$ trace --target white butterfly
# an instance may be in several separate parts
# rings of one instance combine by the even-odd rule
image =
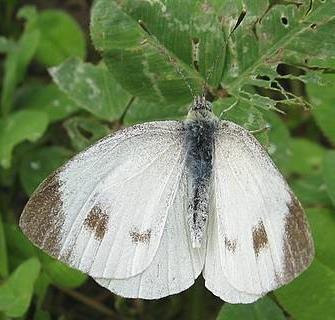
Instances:
[[[44,181],[32,196],[25,208],[20,221],[21,228],[34,244],[56,258],[92,276],[99,284],[124,297],[155,299],[180,292],[191,286],[200,273],[204,275],[206,287],[222,299],[231,303],[250,303],[269,292],[290,281],[307,268],[313,259],[314,251],[312,239],[302,207],[269,157],[254,137],[245,129],[231,122],[219,120],[211,111],[211,104],[202,97],[197,96],[185,121],[157,121],[133,126],[106,137],[76,156]]]

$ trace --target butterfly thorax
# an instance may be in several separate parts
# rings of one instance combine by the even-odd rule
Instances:
[[[200,120],[207,121],[205,120],[212,121],[216,121],[219,119],[213,114],[212,109],[212,105],[209,101],[208,102],[204,96],[196,96],[194,100],[192,105],[191,106],[187,116],[187,120]]]
[[[188,171],[188,197],[189,201],[188,206],[187,220],[191,237],[192,247],[200,247],[205,233],[209,211],[209,201],[213,162],[214,138],[214,134],[217,127],[217,119],[212,112],[210,102],[206,101],[204,97],[197,97],[194,102],[189,112],[185,125],[186,129],[185,144],[187,152],[186,167]]]

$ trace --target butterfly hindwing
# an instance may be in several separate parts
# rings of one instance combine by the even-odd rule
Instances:
[[[302,207],[273,163],[268,155],[257,141],[248,131],[233,123],[226,121],[222,121],[215,137],[215,148],[213,174],[214,189],[211,214],[215,216],[217,223],[217,241],[219,248],[219,255],[223,272],[230,285],[238,291],[251,295],[261,295],[290,281],[307,268],[313,259],[314,253],[313,243],[307,222]],[[206,266],[213,263],[214,252],[207,252]]]
[[[221,262],[220,253],[221,248],[218,243],[219,235],[217,216],[214,214],[209,216],[208,235],[206,253],[206,257],[204,269],[203,273],[205,280],[205,286],[214,294],[219,297],[223,300],[229,303],[251,303],[259,299],[263,295],[250,294],[240,291],[235,288],[230,284],[228,280]],[[234,243],[230,243],[231,248],[233,249],[235,244]]]
[[[201,248],[192,248],[189,232],[187,225],[187,216],[183,213],[186,212],[188,203],[186,195],[187,193],[187,179],[184,174],[177,189],[176,198],[168,213],[166,222],[160,244],[156,254],[150,266],[141,273],[133,277],[125,279],[94,279],[101,285],[113,292],[124,297],[148,299],[155,299],[160,298],[183,291],[190,287],[201,272],[203,267],[205,252],[205,245]]]
[[[44,181],[30,199],[20,219],[20,226],[31,241],[51,255],[96,278],[112,278],[121,279],[137,275],[145,270],[151,263],[159,246],[169,210],[174,204],[183,171],[185,160],[183,126],[177,120],[143,124],[125,129],[105,138],[76,156]]]

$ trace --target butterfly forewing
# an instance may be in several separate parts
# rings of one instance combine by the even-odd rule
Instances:
[[[104,139],[76,156],[65,165],[44,181],[28,202],[21,217],[20,225],[25,234],[39,247],[53,256],[94,277],[101,278],[127,278],[143,272],[152,262],[160,243],[168,212],[174,204],[177,189],[182,175],[185,162],[183,126],[179,122],[167,121],[166,122],[148,123],[128,128]]]
[[[229,284],[238,291],[253,295],[262,295],[290,281],[307,268],[313,259],[314,253],[313,243],[307,222],[302,207],[277,169],[267,154],[258,142],[248,131],[237,125],[230,122],[223,121],[218,128],[215,139],[215,147],[213,175],[214,189],[210,219],[215,219],[214,228],[217,228],[217,239],[218,249],[212,244],[213,248],[208,247],[206,265],[213,264],[218,251],[223,273]],[[216,283],[218,287],[225,284]]]

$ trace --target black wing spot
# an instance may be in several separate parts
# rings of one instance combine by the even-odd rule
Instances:
[[[256,256],[259,256],[260,251],[268,244],[268,239],[266,231],[264,225],[262,221],[258,221],[260,222],[255,226],[254,227],[252,233],[253,241],[253,245]]]
[[[107,230],[107,227],[109,218],[106,212],[102,210],[99,206],[95,205],[90,211],[84,221],[84,225],[89,229],[95,234],[95,238],[99,240],[102,240]]]
[[[141,232],[136,228],[133,229],[133,230],[129,232],[131,240],[134,244],[138,244],[141,243],[145,244],[149,244],[151,237],[151,229],[147,229],[147,230]]]

